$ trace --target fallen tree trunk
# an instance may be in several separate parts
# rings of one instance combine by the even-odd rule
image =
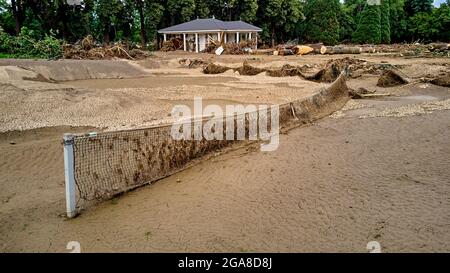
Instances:
[[[297,46],[296,46],[291,49],[295,55],[306,55],[311,53],[315,51],[314,50],[312,47],[299,45]]]
[[[361,54],[362,52],[362,48],[360,47],[353,47],[339,46],[335,46],[333,47],[326,47],[326,51],[325,54],[331,54],[329,55],[340,54]]]
[[[362,53],[376,53],[376,49],[372,47],[363,47],[362,49]]]
[[[306,45],[314,49],[313,53],[318,54],[322,54],[322,55],[326,53],[327,49],[328,48],[321,43],[317,43],[319,44],[312,44]]]
[[[294,55],[294,54],[293,50],[289,49],[280,49],[279,51],[278,49],[278,54],[279,56],[283,56]]]
[[[444,43],[431,43],[430,45],[429,43],[429,47],[428,45],[430,51],[442,51],[449,50],[450,48],[450,44]]]

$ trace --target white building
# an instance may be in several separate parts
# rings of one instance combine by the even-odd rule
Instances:
[[[226,43],[238,43],[244,40],[255,40],[255,49],[257,49],[258,37],[258,33],[262,31],[262,29],[242,21],[223,21],[213,18],[209,18],[207,19],[198,19],[159,30],[158,33],[163,34],[165,41],[173,37],[178,37],[183,39],[183,45],[184,51],[192,51],[199,52],[203,51],[211,40],[216,41],[220,41]]]

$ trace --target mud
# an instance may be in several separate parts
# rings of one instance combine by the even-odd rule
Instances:
[[[193,69],[203,67],[209,64],[201,59],[180,59],[179,61],[180,65],[181,65],[184,67]],[[204,73],[207,74],[219,74],[217,73]]]
[[[48,80],[60,82],[73,80],[96,79],[130,78],[141,77],[149,74],[144,68],[142,68],[129,61],[121,60],[104,60],[100,61],[90,60],[65,60],[55,61],[33,60],[16,60],[0,59],[0,67],[11,66],[21,67],[21,68],[41,75]]]
[[[407,84],[409,81],[402,77],[399,73],[392,70],[386,70],[380,77],[378,81],[377,86],[382,87],[390,87],[397,86],[405,84]]]
[[[221,74],[231,69],[231,68],[219,65],[212,63],[208,63],[203,69],[203,73],[206,74]]]
[[[121,80],[109,84],[92,82],[83,87],[32,81],[0,82],[0,122],[2,130],[13,131],[0,134],[0,252],[66,252],[67,241],[80,241],[83,252],[314,252],[367,252],[367,242],[375,240],[380,242],[383,252],[450,252],[449,183],[449,103],[450,89],[425,82],[392,87],[388,89],[376,86],[379,75],[392,64],[413,79],[441,77],[450,67],[449,58],[403,58],[385,54],[362,54],[357,57],[368,63],[350,76],[349,87],[356,90],[361,87],[376,93],[392,93],[390,97],[349,101],[344,108],[332,116],[280,135],[280,148],[274,153],[260,153],[258,145],[241,148],[211,158],[159,182],[97,205],[70,222],[65,219],[63,156],[61,138],[63,133],[72,132],[101,131],[103,126],[113,129],[147,127],[149,120],[166,118],[173,104],[164,100],[180,101],[191,100],[197,95],[209,100],[224,100],[243,103],[282,104],[311,95],[310,90],[326,86],[321,83],[303,80],[299,77],[280,78],[258,75],[253,77],[241,76],[229,71],[224,75],[203,75],[200,70],[180,68],[179,58],[195,58],[233,68],[240,67],[245,59],[254,67],[273,69],[288,64],[301,67],[309,65],[304,74],[311,75],[323,68],[334,57],[321,55],[295,56],[222,56],[173,52],[157,53],[154,57],[138,62],[146,71],[145,76],[156,75],[133,88],[113,89]],[[25,61],[0,60],[8,65],[17,66]],[[282,113],[282,119],[289,118],[294,113],[290,108]],[[83,72],[78,75],[92,79],[91,74]],[[47,62],[42,62],[40,70],[45,71]],[[54,128],[56,124],[76,127]],[[94,128],[74,128],[83,124]],[[64,62],[56,62],[55,67],[61,66]],[[109,76],[121,76],[113,71]],[[36,130],[25,129],[46,127]]]
[[[285,64],[287,65],[283,65],[280,69],[273,69],[267,70],[267,75],[273,77],[288,77],[299,76],[304,78],[305,77],[303,73],[302,74],[303,67],[295,66],[289,65],[291,64]]]
[[[74,138],[74,153],[76,173],[75,178],[81,199],[88,201],[97,200],[106,200],[116,195],[146,184],[152,183],[175,173],[185,168],[195,159],[222,149],[236,143],[242,144],[243,141],[227,140],[227,136],[237,134],[236,129],[239,117],[233,117],[233,127],[227,127],[228,120],[225,116],[218,116],[213,118],[222,120],[222,128],[213,128],[219,135],[217,140],[209,141],[203,137],[200,141],[194,138],[196,124],[191,119],[185,120],[185,127],[190,128],[191,136],[187,139],[177,141],[173,139],[171,132],[173,123],[164,124],[146,129],[101,133],[94,136],[79,135]],[[342,74],[332,85],[318,91],[309,97],[279,106],[280,115],[279,122],[282,127],[286,129],[297,124],[307,124],[329,115],[343,107],[348,100],[348,88],[345,81],[345,75]],[[243,116],[245,125],[243,129],[247,141],[251,141],[250,120],[250,113]],[[205,117],[202,122],[202,128],[213,120]],[[274,128],[268,125],[267,132],[274,132]],[[270,110],[266,119],[271,120]],[[255,112],[255,114],[261,118],[261,113]]]
[[[450,87],[450,73],[447,74],[439,77],[438,77],[430,81],[433,84],[440,86],[446,87]]]
[[[251,65],[247,62],[244,62],[243,66],[234,70],[237,72],[241,75],[248,76],[254,76],[265,72],[266,70],[267,69],[255,67]]]

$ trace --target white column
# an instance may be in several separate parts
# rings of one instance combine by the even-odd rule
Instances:
[[[187,51],[187,48],[186,35],[187,34],[183,33],[183,37],[184,51]]]
[[[259,49],[258,48],[258,33],[255,33],[255,50]]]
[[[167,40],[167,34],[163,34],[164,38],[164,42],[168,41]]]
[[[199,53],[199,49],[198,38],[198,33],[195,33],[195,41],[196,49],[196,53]]]
[[[221,42],[221,34],[222,33],[218,32],[218,41]]]
[[[252,38],[252,33],[250,33],[252,32],[248,33],[248,37],[250,37],[247,39],[251,40]]]
[[[224,42],[226,45],[227,41],[227,37],[228,33],[225,32],[224,35]]]
[[[64,159],[65,181],[66,205],[67,217],[72,218],[76,216],[76,199],[75,190],[74,167],[74,159],[73,152],[74,136],[70,134],[65,134],[63,139],[64,145]]]
[[[238,31],[236,34],[236,43],[239,44],[240,40],[240,34]]]

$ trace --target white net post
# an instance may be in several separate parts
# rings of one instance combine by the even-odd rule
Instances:
[[[75,190],[74,167],[74,156],[73,152],[74,136],[70,134],[64,134],[64,158],[65,180],[66,206],[67,210],[67,218],[74,218],[76,215],[76,199]]]

